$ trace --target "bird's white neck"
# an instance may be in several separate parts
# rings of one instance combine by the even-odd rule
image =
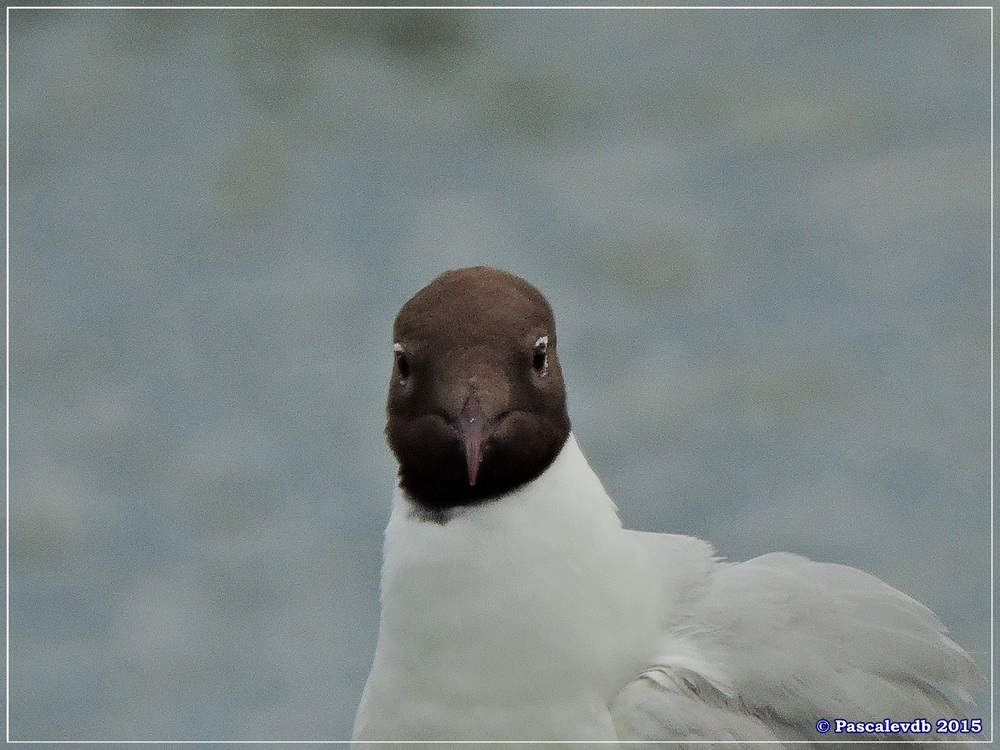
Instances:
[[[377,684],[392,685],[393,702],[432,694],[436,706],[453,706],[454,712],[437,708],[425,726],[399,728],[404,732],[435,737],[480,738],[492,727],[500,736],[544,739],[533,732],[564,732],[551,739],[594,738],[613,729],[605,725],[607,701],[652,654],[630,652],[630,644],[649,644],[654,638],[644,636],[655,627],[656,602],[649,581],[634,572],[650,568],[643,549],[624,534],[614,505],[571,434],[554,463],[532,483],[498,500],[464,509],[442,525],[421,518],[398,491],[386,533],[380,638],[373,675],[392,664],[395,674],[381,676]],[[561,699],[579,706],[583,692],[593,704],[594,717],[571,716],[553,725],[551,707]],[[395,714],[421,717],[420,710],[401,711],[397,702]],[[549,707],[545,716],[532,714],[542,705]]]

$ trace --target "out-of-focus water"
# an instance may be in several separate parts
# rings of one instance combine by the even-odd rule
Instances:
[[[382,437],[392,315],[409,295],[444,269],[487,262],[523,275],[546,292],[555,307],[576,435],[632,527],[703,535],[733,560],[780,548],[865,568],[929,604],[988,672],[990,574],[990,12],[986,10],[563,10],[339,11],[63,9],[10,12],[10,738],[17,740],[346,739],[377,637],[378,554],[395,471]]]

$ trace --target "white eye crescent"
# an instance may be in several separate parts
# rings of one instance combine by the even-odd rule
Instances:
[[[537,377],[543,377],[547,374],[548,368],[547,350],[548,346],[548,335],[542,335],[536,341],[533,348],[532,369]]]
[[[393,349],[395,356],[395,363],[400,383],[406,383],[410,377],[410,367],[409,362],[405,354],[403,346],[399,343],[394,342]]]

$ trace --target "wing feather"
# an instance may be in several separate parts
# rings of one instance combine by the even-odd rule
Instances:
[[[945,690],[965,701],[980,679],[970,656],[948,637],[945,627],[928,608],[875,577],[844,565],[820,563],[789,553],[772,553],[738,564],[713,562],[695,586],[689,583],[682,597],[668,590],[662,655],[619,695],[611,711],[622,739],[634,742],[661,740],[837,740],[846,735],[821,734],[814,728],[819,718],[861,721],[933,719],[963,716]],[[666,565],[675,563],[679,555],[675,536],[643,534],[642,544],[659,547],[659,559]],[[864,739],[921,740],[923,735],[865,735]]]

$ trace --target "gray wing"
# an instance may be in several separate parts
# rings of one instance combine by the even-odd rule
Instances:
[[[819,563],[788,553],[773,553],[739,564],[718,563],[692,597],[664,616],[665,635],[662,655],[641,676],[622,691],[611,710],[621,739],[635,741],[696,739],[725,741],[742,740],[935,740],[959,738],[930,734],[864,736],[817,732],[816,720],[876,721],[949,718],[964,716],[941,690],[950,690],[965,702],[980,679],[971,658],[947,636],[944,626],[928,608],[869,574],[847,566]],[[644,545],[670,545],[670,536],[642,534]],[[675,555],[665,549],[660,555],[667,564]]]

